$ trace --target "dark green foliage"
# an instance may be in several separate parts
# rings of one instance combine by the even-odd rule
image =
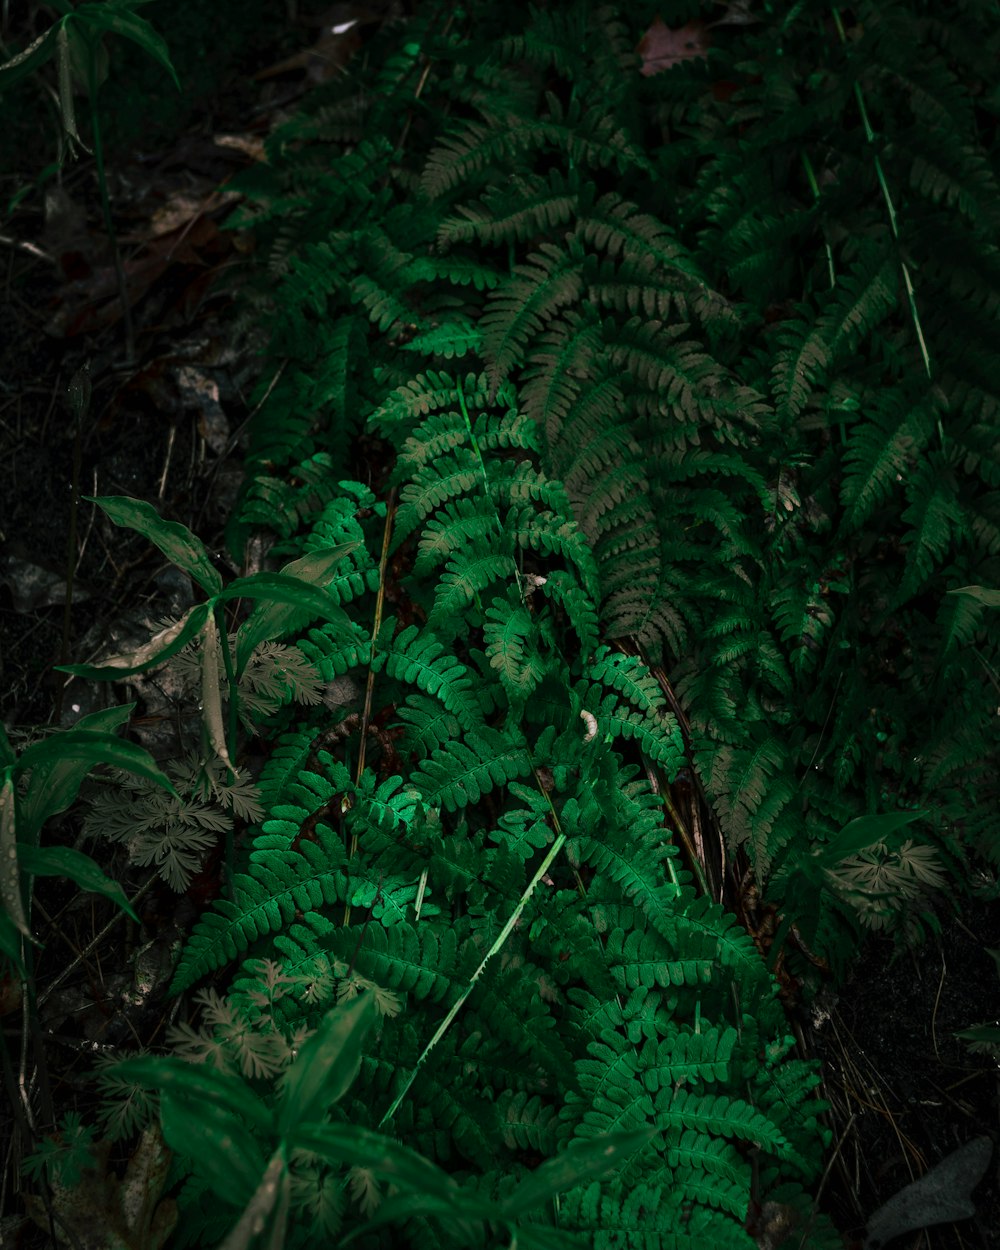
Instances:
[[[284,1030],[311,1022],[324,1001],[368,985],[406,997],[363,1067],[350,1114],[371,1127],[387,1116],[403,1140],[491,1192],[571,1139],[651,1125],[657,1137],[611,1180],[567,1193],[557,1223],[596,1247],[753,1247],[744,1225],[752,1174],[799,1214],[804,1246],[836,1244],[804,1192],[819,1173],[824,1140],[814,1069],[796,1058],[762,956],[732,915],[694,890],[652,780],[671,782],[686,761],[698,770],[732,855],[749,864],[806,947],[839,968],[855,954],[862,924],[919,928],[935,847],[951,867],[973,852],[997,862],[996,747],[996,620],[953,588],[1000,584],[1000,484],[991,362],[1000,275],[996,261],[996,32],[985,6],[965,6],[948,24],[902,2],[860,6],[842,42],[831,9],[811,2],[748,26],[720,27],[710,57],[646,78],[633,51],[644,30],[595,5],[422,7],[400,50],[383,31],[362,74],[365,139],[343,138],[339,107],[360,89],[354,76],[330,87],[268,142],[271,165],[246,182],[272,253],[277,354],[288,362],[258,415],[242,521],[268,527],[296,552],[357,538],[350,568],[330,588],[355,625],[314,629],[299,644],[329,682],[355,674],[353,702],[281,739],[262,782],[269,810],[232,897],[202,919],[176,973],[181,987],[236,956],[268,954],[305,977],[273,1014]],[[921,807],[926,820],[829,865],[815,857],[852,818]],[[373,490],[344,482],[359,432],[384,438],[390,465]],[[259,962],[248,961],[234,996],[260,1004]],[[399,621],[377,615],[380,564]],[[427,1226],[415,1220],[391,1244],[422,1244]],[[688,744],[670,707],[674,689],[691,721]]]

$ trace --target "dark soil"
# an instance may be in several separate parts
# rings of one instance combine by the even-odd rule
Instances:
[[[971,902],[960,915],[944,920],[942,934],[915,951],[901,951],[888,940],[871,939],[859,964],[839,994],[818,1000],[806,1035],[811,1051],[824,1062],[825,1093],[832,1105],[829,1121],[838,1147],[823,1202],[843,1232],[861,1239],[867,1219],[897,1192],[956,1149],[983,1135],[996,1142],[1000,1125],[1000,1067],[995,1059],[973,1053],[955,1033],[998,1017],[998,970],[987,949],[1000,946],[1000,916],[995,905]],[[973,1195],[976,1217],[900,1237],[894,1244],[902,1250],[993,1250],[1000,1246],[1000,1159],[995,1154]]]

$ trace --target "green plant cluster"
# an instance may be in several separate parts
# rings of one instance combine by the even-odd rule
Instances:
[[[360,436],[381,435],[400,492],[392,542],[408,562],[409,593],[446,649],[461,643],[515,563],[514,607],[542,594],[574,628],[583,658],[596,638],[665,668],[690,722],[689,752],[734,854],[744,856],[773,901],[793,918],[803,946],[842,967],[866,927],[919,931],[944,873],[961,880],[969,854],[998,866],[996,626],[980,596],[952,591],[998,580],[1000,475],[991,364],[995,299],[996,92],[990,87],[991,24],[975,4],[939,17],[907,3],[839,10],[813,3],[716,29],[709,55],[645,75],[635,48],[654,15],[585,5],[426,12],[372,48],[366,77],[331,86],[268,141],[268,161],[242,180],[255,206],[239,216],[268,247],[276,369],[256,421],[242,525],[270,527],[291,546],[339,494]],[[533,582],[539,558],[557,553],[576,567],[574,585]],[[693,14],[679,5],[662,17],[679,29]]]
[[[707,52],[659,73],[636,52],[654,9],[427,3],[367,44],[364,65],[318,92],[267,140],[268,161],[243,176],[239,228],[253,230],[268,264],[257,297],[273,331],[231,551],[263,528],[285,570],[223,587],[202,569],[209,598],[140,657],[146,667],[198,635],[208,752],[234,763],[241,678],[261,643],[290,636],[326,686],[322,706],[274,710],[262,728],[275,742],[258,784],[264,814],[181,953],[172,988],[198,990],[201,1019],[173,1029],[174,1060],[130,1060],[102,1077],[119,1100],[131,1083],[160,1089],[162,1131],[183,1162],[178,1245],[307,1245],[337,1237],[375,1246],[751,1247],[760,1203],[785,1208],[800,1248],[841,1244],[811,1199],[827,1147],[816,1068],[796,1057],[775,982],[746,930],[708,892],[669,792],[683,770],[694,770],[711,801],[728,854],[776,906],[792,970],[846,967],[873,926],[919,935],[942,883],[958,894],[970,862],[997,869],[997,627],[974,583],[1000,585],[1000,465],[992,365],[997,300],[996,35],[986,5],[865,4],[727,8]],[[232,655],[220,612],[242,592],[261,599]],[[196,1142],[209,1140],[236,1160],[224,1173]],[[665,28],[681,30],[694,9],[661,7]],[[162,535],[148,514],[122,521]]]

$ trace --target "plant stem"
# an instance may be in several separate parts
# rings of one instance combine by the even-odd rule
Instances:
[[[223,604],[218,604],[215,609],[220,648],[227,680],[228,700],[227,750],[230,762],[228,784],[235,784],[237,777],[235,765],[238,733],[238,715],[239,685],[234,666],[229,641],[228,630]],[[228,822],[224,836],[224,883],[226,898],[233,899],[234,854],[234,840],[232,822]]]

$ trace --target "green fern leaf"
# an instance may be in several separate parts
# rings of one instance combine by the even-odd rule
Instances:
[[[556,1108],[544,1102],[537,1094],[507,1089],[503,1091],[498,1101],[498,1110],[504,1142],[510,1150],[533,1150],[547,1155],[554,1152],[560,1141],[559,1123]]]
[[[513,277],[491,294],[480,322],[492,393],[496,392],[530,339],[538,335],[559,309],[577,301],[583,290],[578,256],[550,243],[543,243],[538,251],[531,254],[527,263],[515,266]]]
[[[330,939],[331,950],[344,962],[352,961],[363,974],[387,989],[412,994],[416,999],[440,1002],[452,996],[459,986],[461,974],[458,966],[461,936],[461,924],[441,927],[401,920],[387,928],[380,925],[349,926],[338,930]]]
[[[842,500],[845,510],[843,525],[845,533],[856,530],[867,521],[875,509],[896,485],[904,480],[923,449],[933,427],[924,406],[907,404],[903,395],[886,399],[875,408],[875,421],[859,423],[851,432],[845,456],[845,472],[842,490]]]
[[[577,208],[579,197],[575,178],[554,167],[545,179],[531,173],[514,175],[509,185],[500,184],[487,190],[475,205],[458,205],[453,215],[444,219],[438,230],[438,244],[443,247],[457,243],[477,241],[481,244],[490,245],[525,242],[542,235],[550,235],[569,224]]]
[[[432,807],[440,805],[449,811],[455,811],[471,803],[477,803],[483,794],[531,773],[531,761],[523,745],[483,725],[478,731],[470,731],[462,741],[454,741],[433,753],[412,776],[413,783],[419,788],[427,805]]]
[[[375,671],[385,670],[390,676],[407,685],[414,685],[436,698],[466,728],[471,729],[481,724],[482,718],[469,670],[452,655],[446,654],[444,645],[431,633],[423,633],[415,626],[409,626],[387,644],[381,642],[381,638],[388,630],[384,627],[372,665]]]
[[[540,653],[537,628],[525,607],[506,598],[495,597],[485,613],[484,636],[487,656],[491,667],[496,670],[510,700],[515,703],[526,699],[536,687],[546,671],[546,662]]]
[[[340,837],[321,822],[315,825],[316,842],[301,841],[299,851],[290,850],[290,840],[300,827],[286,820],[264,822],[264,834],[257,838],[249,874],[234,874],[232,900],[218,899],[213,912],[206,913],[196,924],[174,976],[171,991],[175,994],[242,953],[258,938],[275,933],[301,913],[344,901],[347,893],[346,854]],[[309,813],[295,807],[303,822]],[[268,840],[280,831],[277,845]]]
[[[957,498],[953,474],[937,452],[925,459],[912,486],[913,500],[901,517],[911,527],[907,535],[906,562],[896,599],[901,605],[924,585],[936,565],[941,563],[957,538],[966,531],[965,515]]]

